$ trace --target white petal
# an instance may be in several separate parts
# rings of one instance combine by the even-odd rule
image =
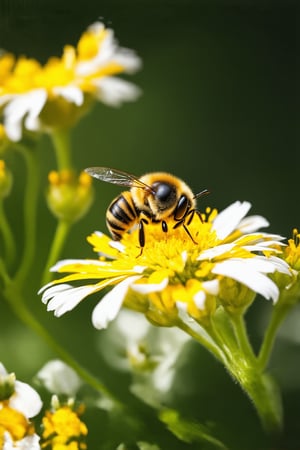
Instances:
[[[123,67],[125,72],[131,74],[135,72],[140,69],[142,65],[141,60],[132,50],[124,48],[120,48],[114,56],[114,62],[115,62],[119,64]]]
[[[3,364],[0,362],[0,377],[3,376],[7,375],[7,372]]]
[[[176,301],[176,305],[179,312],[187,313],[188,307],[187,303],[186,302]]]
[[[284,274],[291,275],[291,269],[289,265],[282,259],[278,257],[274,256],[272,256],[267,259],[272,263],[274,269],[273,272],[277,271]]]
[[[4,110],[4,123],[7,135],[13,141],[17,141],[21,139],[22,135],[22,127],[23,119],[25,119],[25,126],[32,131],[36,131],[37,122],[37,118],[45,104],[47,97],[47,92],[43,89],[37,89],[28,93],[17,96],[7,104]]]
[[[9,400],[9,406],[14,409],[22,413],[25,417],[30,418],[36,416],[40,411],[42,407],[42,403],[41,399],[39,395],[32,387],[25,383],[21,382],[17,380],[15,383],[15,392]]]
[[[82,105],[84,100],[84,96],[82,90],[76,86],[72,86],[70,85],[68,86],[54,87],[53,92],[57,95],[61,96],[62,97],[68,101],[73,103],[77,106],[81,106]]]
[[[45,292],[42,298],[43,303],[47,303],[48,301],[47,308],[48,311],[54,311],[55,316],[59,317],[69,311],[75,308],[83,299],[97,290],[96,285],[92,285],[76,287],[72,287],[71,285],[63,284],[65,285],[54,286],[46,291]]]
[[[230,251],[231,250],[235,247],[235,243],[229,243],[227,244],[222,244],[215,247],[210,248],[201,252],[197,260],[207,260],[205,259],[211,260],[214,258],[219,256]]]
[[[193,297],[194,302],[197,308],[201,310],[203,310],[205,309],[205,305],[206,297],[205,293],[202,289],[201,291],[197,292]]]
[[[17,443],[17,450],[40,450],[41,448],[39,443],[40,439],[40,437],[36,434],[35,434],[31,436],[27,436]]]
[[[93,310],[92,318],[92,322],[96,329],[101,329],[106,328],[109,322],[111,322],[117,315],[121,307],[129,288],[134,282],[140,278],[140,276],[131,276],[133,277],[128,277],[119,283],[110,291],[106,294]]]
[[[26,436],[26,437],[18,441],[13,441],[9,433],[5,431],[4,438],[4,444],[2,450],[40,450],[40,446],[39,442],[40,438],[38,435],[34,434],[30,436]]]
[[[289,274],[290,273],[288,264],[283,260],[275,256],[267,257],[259,255],[255,255],[257,256],[248,259],[242,258],[233,258],[232,261],[241,262],[245,267],[265,273],[274,273],[275,271],[279,271],[283,273]]]
[[[169,282],[168,278],[164,278],[161,282],[156,284],[152,283],[147,283],[149,284],[143,283],[134,284],[131,289],[139,293],[144,294],[148,294],[154,292],[159,292],[166,288]]]
[[[134,51],[126,48],[119,47],[116,40],[112,29],[107,28],[105,38],[99,44],[98,51],[95,57],[86,61],[82,61],[77,64],[76,71],[77,75],[84,77],[94,73],[111,62],[119,64],[123,67],[124,72],[133,73],[141,67],[141,61]],[[102,23],[98,22],[89,27],[89,30],[94,33],[99,33],[104,27]]]
[[[41,370],[38,372],[37,377],[41,383],[45,386],[48,391],[52,393],[57,395],[64,394],[70,397],[74,397],[82,383],[81,380],[75,371],[70,367],[60,360],[51,360],[43,366]]]
[[[14,98],[14,95],[10,94],[6,94],[4,95],[0,95],[0,107]]]
[[[257,230],[264,227],[268,227],[270,225],[268,221],[263,217],[259,215],[254,215],[245,218],[241,221],[238,227],[238,228],[243,234],[255,232]]]
[[[97,95],[98,99],[104,103],[110,106],[120,106],[123,101],[134,101],[139,97],[141,93],[140,89],[133,84],[129,82],[116,77],[105,77],[94,81],[94,85],[96,86],[98,90]]]
[[[91,59],[84,61],[80,61],[76,66],[76,74],[80,77],[85,77],[97,72],[101,68],[102,68],[107,64],[113,60],[115,53],[117,47],[114,39],[113,31],[109,29],[106,29],[106,35],[104,40],[100,44],[96,56]]]
[[[212,271],[212,273],[225,276],[233,279],[245,285],[255,292],[261,295],[267,299],[271,299],[275,302],[278,300],[279,292],[278,288],[272,280],[268,278],[265,274],[260,272],[259,270],[263,270],[265,272],[271,272],[271,267],[261,262],[256,261],[256,264],[253,264],[255,258],[247,259],[248,260],[236,259],[227,260],[216,264]]]
[[[206,281],[202,283],[202,287],[205,291],[206,292],[212,295],[217,295],[219,291],[219,281],[215,279],[215,280]]]
[[[212,230],[215,230],[217,235],[219,239],[225,239],[233,230],[237,228],[242,218],[246,215],[252,205],[248,202],[243,202],[237,201],[228,207],[218,214],[213,222]]]
[[[269,247],[275,244],[278,244],[278,242],[270,241],[271,242],[266,241],[265,242],[259,243],[257,243],[253,245],[247,245],[240,247],[250,252],[263,252],[267,251],[277,253],[281,253],[281,250],[276,248],[271,248]]]
[[[55,294],[63,291],[72,288],[72,286],[68,284],[63,283],[65,284],[53,285],[53,283],[51,282],[41,288],[38,292],[38,294],[39,294],[45,291],[44,295],[42,297],[42,301],[45,305],[48,301],[48,300],[52,298]]]
[[[137,265],[133,267],[133,271],[137,273],[143,273],[147,267],[148,266],[146,266]]]
[[[66,259],[64,260],[58,261],[55,265],[51,267],[50,271],[53,272],[59,272],[62,267],[69,265],[78,265],[76,264],[84,265],[88,265],[101,266],[101,267],[106,265],[106,263],[104,262],[93,259]]]
[[[255,232],[253,233],[248,233],[246,237],[247,237],[247,241],[249,242],[249,245],[262,243],[269,246],[272,245],[279,245],[283,246],[284,245],[281,241],[285,239],[286,238],[280,235],[261,232]],[[243,245],[243,241],[245,240],[245,236],[243,235],[233,241],[234,244],[239,245]]]

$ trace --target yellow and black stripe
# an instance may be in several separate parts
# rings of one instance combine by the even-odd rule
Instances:
[[[109,230],[114,240],[120,240],[124,232],[130,229],[136,222],[139,216],[139,212],[136,207],[133,201],[132,196],[130,191],[124,191],[111,203],[107,210],[106,217],[106,223]]]

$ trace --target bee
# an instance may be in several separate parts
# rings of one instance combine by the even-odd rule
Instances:
[[[168,232],[168,219],[172,218],[175,223],[171,228],[175,229],[182,226],[192,241],[196,243],[188,228],[196,213],[202,222],[201,213],[196,209],[196,199],[210,192],[206,189],[195,195],[186,183],[180,179],[168,173],[162,172],[154,172],[138,177],[123,171],[106,167],[91,167],[84,170],[90,175],[100,180],[121,186],[125,186],[130,188],[130,190],[124,191],[110,203],[106,213],[106,224],[114,240],[120,240],[125,232],[138,225],[138,234],[139,244],[141,251],[139,256],[141,255],[145,246],[146,239],[145,234],[145,226],[150,222],[161,223],[163,232]]]

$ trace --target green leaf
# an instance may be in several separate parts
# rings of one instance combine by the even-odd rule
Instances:
[[[205,449],[208,449],[207,444],[210,444],[209,448],[213,449],[217,449],[228,450],[226,446],[222,442],[212,435],[211,431],[208,427],[190,420],[181,417],[178,411],[171,409],[165,409],[159,412],[159,418],[162,422],[166,424],[167,428],[179,439],[187,443],[191,443],[196,442],[206,444]]]

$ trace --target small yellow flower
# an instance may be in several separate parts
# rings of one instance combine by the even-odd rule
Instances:
[[[91,177],[84,172],[80,173],[79,177],[76,177],[74,172],[70,170],[63,170],[59,172],[55,171],[51,171],[48,176],[49,182],[49,186],[47,194],[47,201],[49,208],[56,217],[72,223],[78,220],[85,215],[91,205],[93,198],[92,182]]]
[[[13,55],[3,53],[0,57],[0,106],[3,110],[4,122],[9,137],[13,142],[21,139],[24,128],[33,132],[42,131],[50,131],[73,126],[76,122],[89,108],[93,101],[101,101],[111,106],[118,106],[124,101],[136,100],[140,92],[138,88],[129,82],[115,76],[121,73],[134,73],[141,65],[140,60],[133,51],[118,46],[112,30],[105,28],[101,22],[96,22],[87,29],[80,38],[76,48],[70,45],[65,45],[61,58],[51,56],[44,66],[33,59],[22,57],[15,59]]]
[[[293,238],[289,239],[288,242],[288,246],[285,248],[284,253],[284,258],[289,265],[296,271],[300,271],[300,234],[298,230],[299,229],[294,229],[293,232]]]
[[[294,305],[300,301],[300,234],[296,227],[293,231],[293,237],[288,240],[288,245],[284,248],[282,256],[283,260],[291,266],[292,277],[288,277],[283,274],[275,274],[274,278],[281,290],[280,304],[290,305]]]
[[[57,405],[53,411],[46,411],[46,413],[42,420],[44,429],[42,436],[43,442],[41,447],[54,450],[83,450],[87,449],[84,439],[88,432],[86,425],[81,421],[79,417],[83,412],[83,407],[75,410],[69,405]]]
[[[41,399],[35,390],[25,383],[18,381],[13,373],[7,373],[3,365],[0,362],[0,448],[18,448],[22,449],[29,448],[32,450],[39,450],[39,438],[35,433],[34,427],[29,419],[37,415],[42,407]]]
[[[256,229],[269,224],[262,216],[245,217],[251,205],[247,202],[236,202],[220,213],[208,209],[202,221],[196,216],[189,225],[189,230],[195,241],[194,243],[181,226],[173,230],[171,225],[167,233],[163,232],[159,223],[151,223],[146,226],[146,244],[141,255],[138,248],[138,230],[125,233],[120,241],[113,241],[107,236],[101,233],[95,233],[87,239],[99,255],[98,259],[76,260],[67,260],[57,263],[52,270],[68,275],[45,286],[42,300],[55,315],[59,316],[72,309],[84,298],[107,287],[112,287],[94,309],[92,319],[95,328],[105,328],[117,315],[122,305],[145,314],[149,321],[159,326],[172,326],[178,324],[178,318],[183,315],[200,323],[207,320],[219,304],[232,299],[232,285],[227,298],[221,283],[229,279],[240,293],[240,284],[243,288],[243,299],[253,299],[252,293],[258,293],[275,303],[279,296],[279,289],[268,275],[278,271],[290,275],[290,269],[287,263],[278,257],[281,253],[281,236],[260,232]],[[236,306],[240,308],[241,296],[238,296]],[[68,283],[80,284],[74,286]],[[244,296],[249,291],[249,295]]]

